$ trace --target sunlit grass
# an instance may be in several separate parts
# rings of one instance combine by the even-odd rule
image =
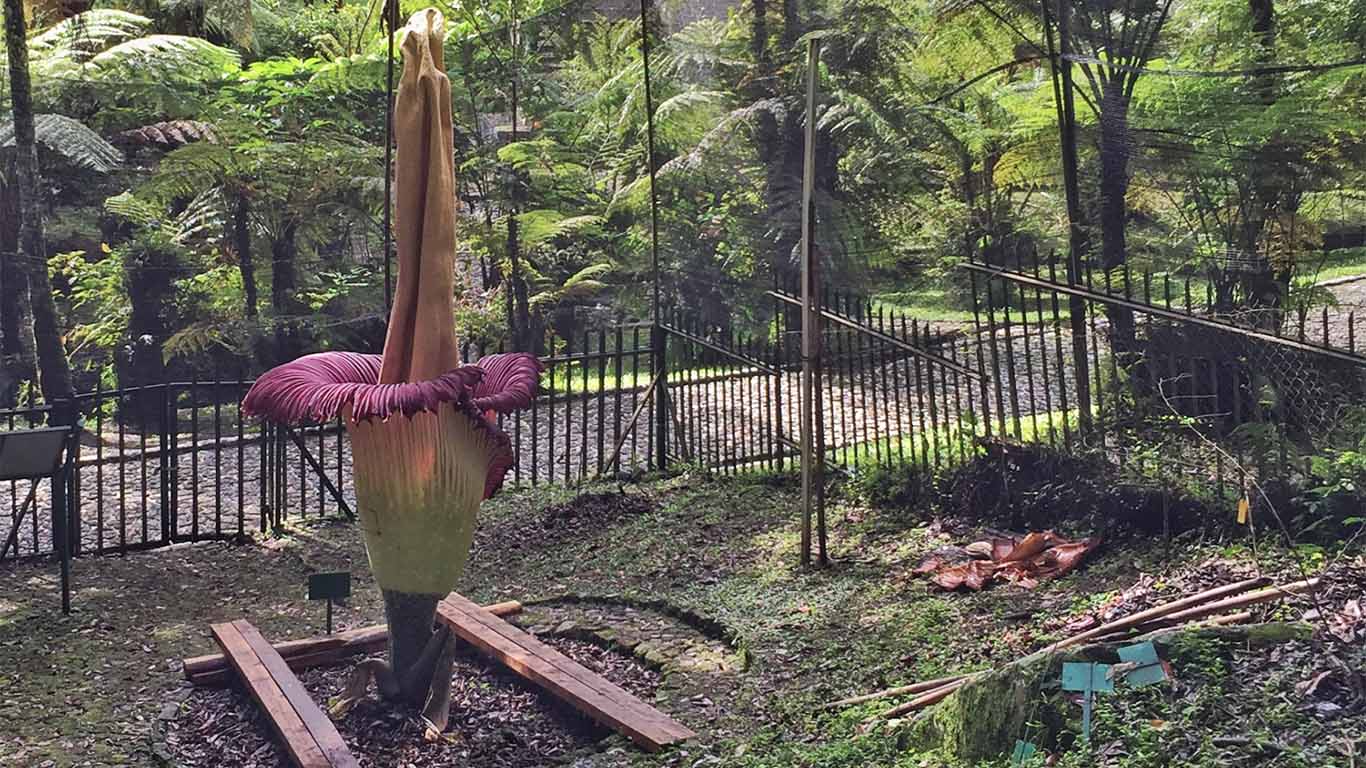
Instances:
[[[629,391],[648,387],[653,377],[646,358],[638,369],[623,364],[621,376],[617,376],[614,362],[608,359],[605,371],[601,371],[596,362],[589,362],[586,367],[580,363],[564,363],[553,366],[542,372],[540,380],[541,393],[610,394],[618,390]],[[702,366],[668,370],[667,382],[672,385],[682,385],[692,381],[723,376],[732,377],[758,373],[759,369],[738,364],[734,366]]]

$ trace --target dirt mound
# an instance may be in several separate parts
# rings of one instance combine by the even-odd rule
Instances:
[[[650,513],[655,509],[655,504],[646,496],[636,493],[603,492],[599,493],[584,493],[567,502],[550,506],[542,510],[541,523],[544,528],[553,531],[572,531]]]
[[[1101,460],[1064,453],[1045,446],[990,441],[984,455],[952,471],[943,479],[940,491],[942,512],[950,518],[990,523],[998,527],[1015,530],[1039,530],[1051,528],[1100,534],[1110,537],[1127,531],[1151,534],[1168,530],[1174,534],[1199,525],[1206,511],[1200,502],[1166,489],[1127,483]]]

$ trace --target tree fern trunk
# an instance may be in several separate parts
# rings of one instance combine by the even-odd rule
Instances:
[[[298,269],[297,222],[291,221],[283,225],[278,235],[271,243],[271,275],[272,279],[271,302],[274,315],[274,338],[273,363],[277,364],[294,359],[302,353],[301,324],[298,315],[302,308],[297,298],[298,286]]]
[[[16,188],[4,181],[16,177],[12,162],[0,179],[0,406],[16,405],[19,382],[37,379],[32,322],[27,276],[19,256],[19,203]]]
[[[46,263],[46,250],[41,208],[41,199],[24,12],[22,0],[4,0],[4,10],[15,138],[15,172],[20,226],[21,260],[28,275],[33,317],[33,329],[39,379],[44,398],[50,403],[71,399],[73,392],[71,374],[62,341]],[[71,415],[53,411],[54,423],[64,423]]]
[[[237,252],[239,268],[244,294],[244,316],[251,320],[258,318],[258,293],[255,276],[255,271],[251,249],[251,240],[249,226],[250,202],[244,191],[239,190],[234,197],[234,205],[232,213],[232,229],[231,234],[234,248]]]

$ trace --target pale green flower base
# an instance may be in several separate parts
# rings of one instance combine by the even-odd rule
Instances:
[[[358,509],[371,568],[381,588],[413,594],[444,595],[456,587],[467,560],[483,491],[492,444],[484,432],[449,404],[442,404],[436,413],[420,413],[410,418],[395,414],[386,421],[350,423]]]

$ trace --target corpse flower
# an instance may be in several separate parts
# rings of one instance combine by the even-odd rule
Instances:
[[[529,406],[541,367],[532,354],[488,355],[472,365],[460,365],[454,328],[455,195],[450,87],[442,65],[443,17],[431,8],[410,17],[402,44],[403,70],[396,102],[396,234],[399,256],[398,280],[382,356],[339,351],[308,355],[263,374],[244,398],[243,411],[288,425],[342,417],[350,436],[357,505],[372,571],[382,591],[389,630],[389,659],[364,661],[335,709],[342,711],[364,694],[373,675],[385,697],[422,707],[432,733],[445,729],[455,640],[448,630],[433,631],[436,603],[455,587],[467,560],[480,502],[497,491],[513,459],[509,438],[496,425],[496,415]]]

